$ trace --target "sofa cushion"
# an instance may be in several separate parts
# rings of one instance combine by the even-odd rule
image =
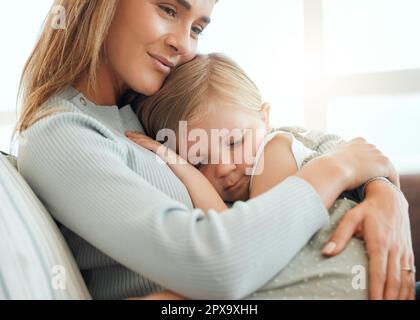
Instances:
[[[0,153],[0,233],[1,237],[0,244],[0,299],[87,299],[91,298],[79,270],[69,249],[55,222],[42,204],[12,164],[13,158],[8,159]]]
[[[406,197],[409,204],[409,210],[411,226],[411,231],[413,243],[413,248],[415,259],[415,263],[419,269],[420,265],[420,196],[419,198],[420,190],[420,173],[414,174],[409,175],[403,175],[400,177],[401,185],[401,189],[404,193]],[[416,280],[420,282],[420,269],[416,274]]]

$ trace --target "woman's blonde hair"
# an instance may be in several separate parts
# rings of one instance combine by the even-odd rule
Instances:
[[[259,90],[247,75],[233,60],[222,54],[214,53],[206,55],[199,55],[191,61],[177,68],[169,75],[161,89],[154,95],[149,97],[141,96],[131,101],[147,134],[151,137],[156,138],[159,130],[164,129],[178,130],[180,121],[188,121],[189,125],[195,121],[204,119],[209,113],[215,111],[215,101],[221,102],[221,107],[228,105],[252,112],[260,112],[262,107],[262,100]],[[209,105],[210,99],[213,103]]]
[[[52,109],[47,111],[42,110],[42,105],[51,97],[76,81],[83,75],[87,75],[89,86],[92,90],[96,81],[96,71],[103,54],[103,46],[112,21],[114,17],[119,0],[56,0],[53,5],[44,23],[43,29],[34,49],[25,65],[20,81],[19,96],[21,111],[15,131],[21,133],[37,121],[56,110]],[[57,17],[52,12],[57,8],[64,9],[65,17],[65,24],[62,29],[54,28],[54,23]]]

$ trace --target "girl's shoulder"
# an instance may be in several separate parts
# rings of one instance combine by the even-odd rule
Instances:
[[[285,127],[281,128],[272,129],[270,133],[266,136],[267,142],[265,145],[267,146],[268,142],[273,140],[277,141],[271,145],[271,152],[275,152],[278,150],[289,150],[292,154],[296,162],[297,167],[301,168],[305,162],[305,160],[317,154],[315,150],[313,149],[311,144],[311,140],[307,141],[305,137],[307,133],[305,129],[298,127]]]

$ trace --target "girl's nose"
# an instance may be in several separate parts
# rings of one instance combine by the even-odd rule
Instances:
[[[232,163],[233,164],[220,164],[216,165],[215,171],[216,175],[217,178],[221,178],[225,177],[230,174],[230,173],[236,169],[236,165]]]

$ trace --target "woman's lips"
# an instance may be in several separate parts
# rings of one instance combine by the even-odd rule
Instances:
[[[152,60],[153,63],[157,70],[166,75],[167,75],[171,72],[172,68],[167,62],[165,63],[163,59],[158,56],[152,55],[153,54],[148,54]]]

